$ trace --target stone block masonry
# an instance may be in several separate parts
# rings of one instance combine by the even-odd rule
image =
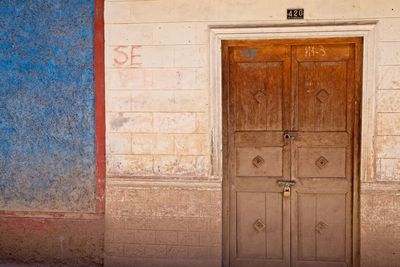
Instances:
[[[208,63],[206,25],[199,23],[180,23],[176,25],[165,23],[159,24],[128,24],[124,25],[110,24],[106,31],[107,38],[106,53],[107,127],[108,131],[107,144],[108,175],[112,177],[119,176],[155,176],[204,177],[208,176],[210,151],[208,124]],[[184,34],[176,34],[177,26]]]
[[[366,267],[385,266],[398,266],[400,262],[400,226],[399,222],[400,206],[400,191],[398,189],[393,192],[369,192],[363,195],[361,201],[361,266]]]
[[[110,182],[107,187],[107,206],[105,247],[105,266],[112,266],[217,266],[221,265],[221,192],[216,188],[208,188],[204,189],[174,187],[165,182],[162,186],[144,182],[140,183],[136,182],[134,187],[126,187]]]

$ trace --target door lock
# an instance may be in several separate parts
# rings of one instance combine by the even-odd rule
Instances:
[[[291,187],[293,187],[296,183],[295,181],[287,180],[281,180],[277,181],[278,185],[283,187],[283,197],[290,197],[291,191]]]
[[[293,131],[284,131],[283,136],[284,140],[288,142],[289,141],[291,140],[289,139],[295,139],[293,138],[297,137],[298,133]]]

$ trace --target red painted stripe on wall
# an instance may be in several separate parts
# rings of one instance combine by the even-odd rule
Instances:
[[[105,209],[105,180],[106,170],[105,147],[105,78],[104,55],[104,0],[95,0],[94,35],[94,77],[95,99],[95,123],[96,155],[96,213],[104,213]]]

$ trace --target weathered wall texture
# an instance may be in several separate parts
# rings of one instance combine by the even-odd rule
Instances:
[[[208,183],[210,166],[210,147],[209,106],[210,85],[209,76],[210,66],[209,25],[260,25],[286,23],[286,8],[300,7],[305,8],[305,19],[302,23],[313,23],[370,20],[377,20],[376,103],[376,139],[367,141],[375,143],[376,159],[376,174],[372,180],[362,181],[361,190],[361,267],[393,267],[400,262],[399,198],[400,194],[400,79],[400,2],[396,0],[380,1],[375,0],[297,1],[294,5],[292,1],[236,0],[170,0],[166,1],[158,0],[145,1],[135,0],[106,0],[106,87],[108,183],[107,188],[108,200],[106,210],[107,223],[106,238],[107,265],[112,267],[114,258],[122,265],[127,265],[134,259],[146,266],[141,260],[153,258],[155,266],[164,266],[156,260],[160,258],[168,259],[173,245],[182,248],[182,258],[187,257],[190,250],[185,240],[179,238],[180,229],[173,229],[157,226],[161,220],[153,221],[154,217],[162,217],[173,212],[181,220],[199,216],[188,213],[185,206],[176,205],[175,193],[163,201],[165,194],[178,190],[190,194],[198,191],[185,189],[184,183],[190,186],[193,182],[189,179],[184,179],[179,186],[171,186],[168,177],[181,178],[186,177],[198,179],[196,185]],[[128,221],[139,212],[142,221],[146,226]],[[212,198],[209,204],[220,208],[220,199]],[[166,241],[159,241],[160,235],[172,230]],[[220,211],[211,216],[213,221],[221,218]],[[137,179],[148,180],[147,185],[137,184]],[[147,241],[141,241],[146,232],[150,231]],[[200,199],[193,199],[190,204],[202,203]],[[184,261],[176,261],[174,266],[185,265]],[[221,182],[216,182],[217,186],[221,192]],[[204,227],[204,232],[213,232]],[[195,247],[201,247],[196,240]],[[117,232],[119,237],[114,239]]]
[[[95,203],[95,174],[94,113],[93,57],[94,0],[19,1],[5,0],[0,2],[0,166],[0,210],[94,211]]]
[[[400,263],[400,220],[399,216],[400,212],[400,188],[398,185],[396,190],[389,190],[385,191],[381,190],[375,190],[362,194],[361,203],[361,223],[362,265],[367,267],[380,266],[397,267]]]
[[[103,216],[93,220],[72,219],[68,220],[64,219],[39,218],[35,219],[29,218],[0,218],[0,260],[3,262],[18,260],[18,261],[32,264],[33,262],[49,264],[49,266],[96,266],[102,263],[102,249],[104,226]]]
[[[108,192],[107,197],[108,216],[106,218],[105,255],[105,266],[169,266],[173,267],[182,266],[198,267],[205,266],[209,267],[220,266],[221,258],[221,192],[216,188],[210,188],[201,189],[202,185],[193,180],[191,188],[182,188],[182,184],[177,187],[171,184],[161,185],[156,188],[152,187],[152,183],[136,182],[133,187],[122,187]]]
[[[60,0],[44,1],[40,0],[26,1],[2,0],[0,6],[0,261],[23,261],[28,263],[41,262],[55,266],[63,263],[72,266],[85,266],[101,264],[104,232],[104,216],[94,214],[96,205],[94,97],[94,60],[93,56],[94,38],[94,0]]]

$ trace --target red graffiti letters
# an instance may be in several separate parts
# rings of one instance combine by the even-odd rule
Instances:
[[[140,67],[141,64],[139,60],[141,56],[138,50],[141,46],[139,45],[122,45],[118,46],[113,49],[114,53],[114,59],[113,57],[114,65],[114,66],[123,67]]]

